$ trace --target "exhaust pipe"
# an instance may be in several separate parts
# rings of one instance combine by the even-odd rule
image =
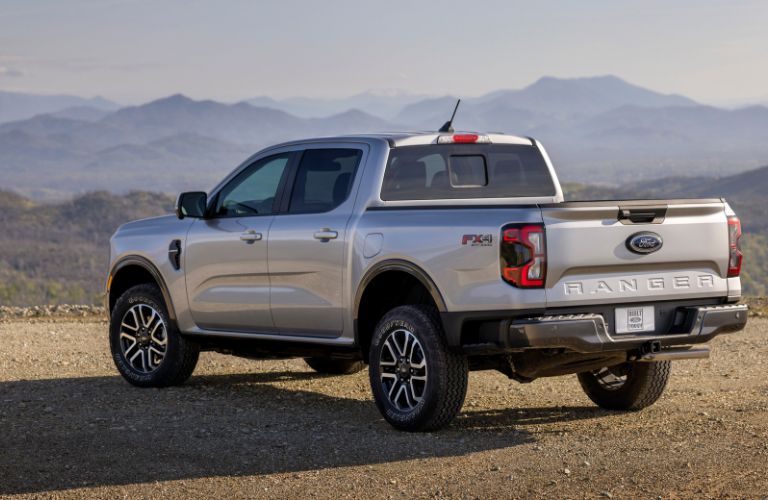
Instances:
[[[702,347],[688,347],[664,349],[643,354],[636,360],[640,362],[675,361],[677,360],[692,359],[708,359],[711,351],[707,345]]]

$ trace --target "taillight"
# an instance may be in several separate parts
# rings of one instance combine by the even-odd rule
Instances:
[[[736,277],[740,275],[743,256],[740,245],[740,239],[742,235],[741,224],[739,218],[735,216],[730,216],[728,219],[729,250],[728,277]]]
[[[479,143],[486,144],[491,143],[490,137],[486,135],[470,134],[455,134],[451,135],[442,135],[437,138],[437,144],[474,144]]]
[[[546,244],[544,226],[540,224],[512,224],[502,227],[502,234],[500,252],[501,273],[504,281],[518,288],[543,288],[546,276]]]

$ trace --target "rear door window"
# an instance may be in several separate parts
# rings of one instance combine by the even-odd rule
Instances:
[[[362,151],[358,149],[308,149],[303,154],[296,173],[288,209],[288,213],[320,213],[332,210],[338,206],[347,199],[354,179],[354,175],[362,156]]]

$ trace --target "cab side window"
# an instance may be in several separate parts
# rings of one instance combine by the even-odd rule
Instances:
[[[304,152],[296,174],[288,210],[289,213],[320,213],[332,210],[345,201],[349,195],[356,169],[360,162],[362,155],[362,151],[357,149],[309,149]]]
[[[246,168],[226,185],[219,193],[214,208],[214,217],[240,217],[260,215],[268,215],[274,213],[276,208],[275,201],[281,182],[286,173],[290,157],[289,153],[264,158]]]

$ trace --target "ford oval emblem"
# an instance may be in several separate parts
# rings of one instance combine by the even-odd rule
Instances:
[[[663,246],[663,241],[660,235],[652,232],[641,232],[631,235],[626,241],[626,247],[631,251],[638,254],[649,254],[658,251]]]

